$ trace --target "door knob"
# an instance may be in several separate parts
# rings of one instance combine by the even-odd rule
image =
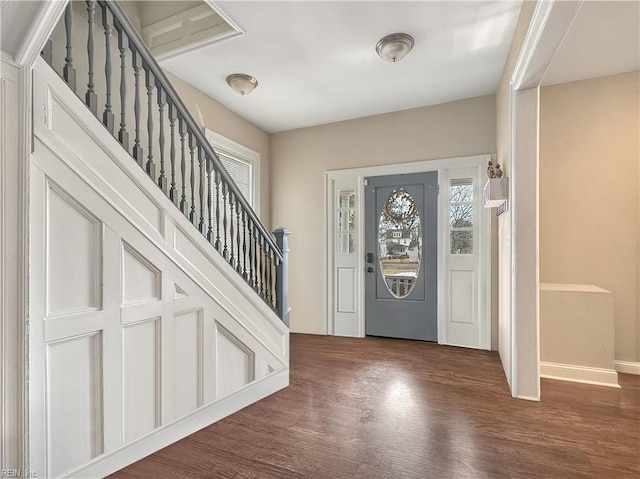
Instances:
[[[368,267],[367,270],[368,273],[372,273],[374,271],[372,267]]]

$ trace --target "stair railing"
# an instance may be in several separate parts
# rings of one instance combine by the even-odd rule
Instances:
[[[85,0],[68,2],[64,15],[41,53],[43,57],[138,164],[162,191],[226,261],[280,317],[288,326],[287,275],[288,230],[281,228],[275,230],[276,244],[226,170],[212,147],[119,4],[115,1]],[[95,64],[104,65],[104,76],[97,73]],[[86,46],[86,54],[74,57],[74,53]],[[103,33],[103,42],[96,41]],[[86,90],[81,79],[86,78]]]

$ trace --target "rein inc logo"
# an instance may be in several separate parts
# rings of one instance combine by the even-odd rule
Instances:
[[[27,470],[13,469],[2,469],[0,476],[2,478],[38,478],[38,473],[34,471]]]

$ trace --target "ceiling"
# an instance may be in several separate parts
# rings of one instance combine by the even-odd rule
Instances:
[[[610,1],[604,2],[586,1],[582,6],[545,76],[542,85],[550,85],[640,70],[640,1]]]
[[[494,93],[502,72],[521,5],[521,1],[473,1],[469,2],[435,1],[393,1],[251,2],[235,1],[216,1],[216,6],[246,34],[201,47],[161,61],[161,65],[267,132],[276,132],[435,104]],[[389,63],[378,57],[375,51],[377,40],[394,32],[406,32],[415,38],[414,50],[401,63]],[[224,83],[226,76],[233,73],[248,73],[259,81],[257,89],[248,96],[239,96]]]
[[[0,49],[6,53],[13,57],[17,54],[26,33],[30,28],[33,21],[42,5],[42,1],[26,1],[22,2],[5,0],[0,0]]]

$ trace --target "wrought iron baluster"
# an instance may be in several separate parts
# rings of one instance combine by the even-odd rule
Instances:
[[[140,74],[143,64],[141,54],[136,50],[132,50],[132,61],[134,72],[134,106],[135,128],[135,135],[133,151],[133,156],[141,168],[144,168],[144,156],[143,149],[141,145],[140,126],[141,111],[140,90]]]
[[[182,117],[180,117],[179,131],[180,135],[181,149],[181,192],[180,209],[183,214],[188,217],[188,206],[186,194],[186,145],[187,125],[185,119]]]
[[[170,157],[171,179],[171,186],[169,192],[169,196],[173,203],[177,205],[176,175],[175,166],[176,149],[175,146],[175,124],[177,117],[177,110],[173,102],[169,102],[169,109],[170,133],[171,138],[170,145]]]
[[[159,82],[158,80],[156,83],[159,114],[159,141],[160,163],[160,174],[158,180],[158,185],[165,195],[168,195],[167,186],[167,179],[165,169],[165,159],[164,155],[165,151],[165,142],[164,119],[164,110],[167,102],[166,93]]]
[[[206,157],[206,163],[207,185],[207,200],[208,222],[207,238],[209,242],[213,244],[214,240],[213,225],[213,221],[212,198],[213,194],[212,173],[212,161],[210,157]]]
[[[195,136],[193,132],[190,132],[190,140],[189,144],[190,150],[190,157],[191,159],[190,164],[191,168],[190,173],[191,203],[190,213],[189,218],[193,225],[197,227],[197,217],[195,199],[195,151],[197,144]]]
[[[126,54],[129,47],[129,39],[121,25],[117,25],[118,31],[118,46],[120,54],[121,63],[120,67],[121,71],[120,86],[120,106],[121,110],[120,115],[120,128],[118,134],[118,139],[122,146],[128,151],[129,149],[129,134],[126,127],[126,109],[127,105],[126,98]]]
[[[87,42],[88,64],[88,83],[87,85],[88,89],[85,95],[85,101],[91,112],[97,116],[97,94],[95,93],[94,74],[94,38],[93,29],[95,9],[95,0],[86,0],[88,16],[88,33]]]
[[[102,21],[105,37],[105,70],[106,92],[105,109],[103,113],[103,123],[110,133],[113,134],[114,130],[115,118],[112,110],[111,97],[111,76],[112,72],[111,59],[111,51],[110,47],[111,43],[111,38],[113,27],[113,14],[105,2],[102,6]]]
[[[66,43],[66,49],[65,64],[63,70],[63,78],[74,92],[76,91],[76,72],[73,63],[72,42],[73,32],[72,34],[73,24],[73,19],[72,2],[69,2],[65,10],[65,21]]]
[[[199,174],[199,191],[200,213],[199,229],[202,234],[206,236],[205,209],[205,199],[204,195],[205,189],[205,164],[204,166],[205,158],[205,152],[203,147],[199,145],[198,150]]]
[[[155,182],[156,178],[155,164],[153,158],[153,91],[155,87],[155,76],[148,65],[144,65],[146,82],[148,107],[147,120],[148,149],[146,169],[147,173]]]

